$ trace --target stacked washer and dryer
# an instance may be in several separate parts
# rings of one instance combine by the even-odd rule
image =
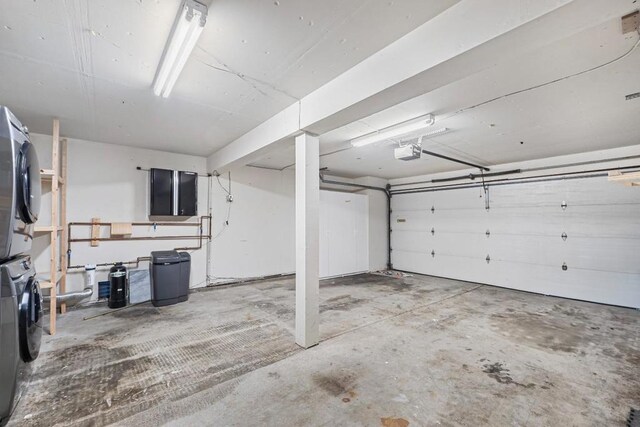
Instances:
[[[39,353],[42,334],[42,298],[34,267],[31,258],[27,253],[31,248],[33,237],[34,226],[39,214],[41,190],[39,165],[34,146],[30,142],[27,130],[7,107],[0,106],[0,426],[6,423],[25,389],[30,371],[32,361],[36,359]]]

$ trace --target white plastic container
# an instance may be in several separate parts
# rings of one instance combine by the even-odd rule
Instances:
[[[93,291],[90,298],[90,302],[95,302],[98,300],[99,294],[98,284],[95,279],[96,265],[92,264],[86,264],[85,267],[85,288],[91,288]]]

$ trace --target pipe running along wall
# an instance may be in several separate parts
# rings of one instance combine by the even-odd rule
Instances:
[[[70,265],[71,257],[71,243],[76,242],[107,241],[148,240],[178,240],[199,239],[199,245],[194,247],[175,248],[175,250],[197,250],[202,248],[202,243],[204,238],[211,239],[211,225],[212,215],[208,215],[199,217],[199,222],[195,223],[157,222],[134,222],[131,226],[196,226],[200,229],[198,235],[184,236],[154,236],[129,238],[125,237],[116,237],[88,239],[71,239],[71,230],[72,226],[110,226],[112,223],[72,222],[68,223],[68,237],[69,247],[67,252],[68,262],[67,272],[68,270],[86,269],[84,265]],[[86,287],[81,291],[69,292],[56,295],[56,300],[58,304],[64,303],[70,305],[74,305],[87,298],[93,294],[93,287]],[[137,268],[142,261],[150,261],[150,256],[137,257],[136,260],[123,262],[122,264],[133,266]],[[116,264],[116,262],[103,263],[95,264],[95,267],[110,267]],[[205,236],[203,228],[205,219],[207,222],[207,233]],[[50,301],[51,296],[47,295],[42,298],[46,302]]]
[[[58,304],[64,303],[72,306],[89,297],[93,294],[93,287],[86,287],[81,291],[69,292],[62,294],[56,294],[56,300]],[[42,297],[45,302],[50,302],[51,296],[47,295]]]
[[[395,190],[390,190],[391,195],[407,194],[461,189],[483,187],[487,188],[492,186],[524,184],[530,183],[594,177],[606,177],[609,171],[630,170],[640,169],[640,164],[630,166],[614,167],[568,172],[511,178],[501,178],[490,180],[484,180],[480,183],[465,183],[427,186],[408,188],[403,188]],[[519,170],[512,172],[516,174],[527,172],[527,170]],[[466,176],[458,178],[461,179],[473,179]],[[566,166],[559,165],[553,168],[561,168]],[[436,183],[438,180],[432,180],[431,183]],[[408,184],[398,184],[402,186]]]
[[[403,183],[391,185],[391,193],[397,193],[405,189],[397,187],[406,187],[424,184],[434,184],[453,181],[460,181],[468,179],[473,180],[480,178],[487,178],[504,175],[518,174],[565,168],[572,167],[594,165],[612,162],[624,161],[640,159],[640,155],[627,156],[568,163],[556,165],[518,169],[488,173],[472,174],[461,175],[452,177]],[[619,170],[633,168],[634,167],[614,167],[601,169],[601,171]],[[556,176],[569,174],[572,172],[568,172],[553,175]],[[586,173],[586,171],[580,171],[572,173]],[[518,179],[535,178],[533,177],[523,177]],[[436,186],[430,187],[420,187],[423,188],[436,188]],[[413,190],[416,188],[406,188],[406,190]],[[463,183],[454,185],[467,185]],[[396,191],[392,188],[398,188]]]
[[[84,266],[77,265],[71,266],[71,243],[99,241],[136,241],[159,240],[198,240],[198,246],[173,248],[176,250],[198,250],[202,248],[204,239],[211,240],[211,231],[212,215],[199,216],[199,222],[187,222],[183,223],[177,222],[133,222],[131,226],[170,226],[183,227],[187,226],[198,227],[198,235],[192,235],[153,236],[131,237],[109,237],[87,238],[71,238],[72,227],[76,226],[110,226],[112,223],[102,222],[97,223],[87,222],[71,222],[68,224],[67,237],[69,245],[67,253],[68,265],[67,270],[74,269],[84,268]],[[149,260],[149,257],[139,257],[135,260],[122,263],[129,265],[134,264],[138,266],[140,261]],[[112,266],[116,262],[97,264],[98,267]],[[207,234],[204,233],[204,229],[205,219],[207,222]]]

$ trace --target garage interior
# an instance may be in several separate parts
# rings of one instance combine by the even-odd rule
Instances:
[[[149,0],[0,0],[0,174],[0,297],[0,426],[196,425],[235,426],[361,425],[386,427],[508,425],[640,425],[640,14],[636,0],[471,1]]]

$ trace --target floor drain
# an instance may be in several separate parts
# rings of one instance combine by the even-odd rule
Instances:
[[[627,424],[626,422],[627,427],[640,427],[640,411],[636,409],[632,408],[631,407],[627,420]]]

